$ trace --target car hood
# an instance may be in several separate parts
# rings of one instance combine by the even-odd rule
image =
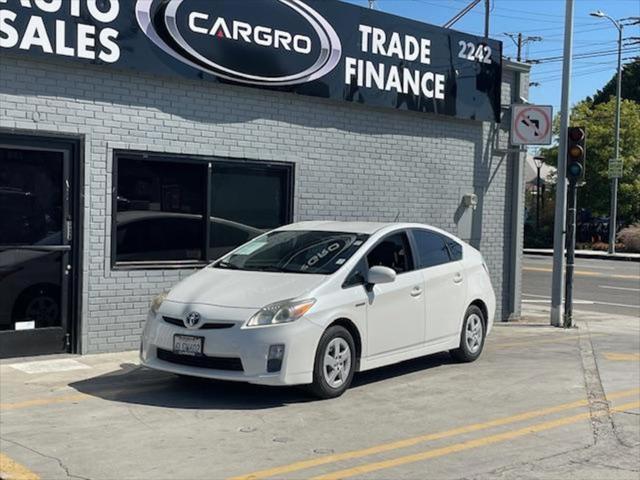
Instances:
[[[318,286],[327,278],[323,275],[302,274],[232,270],[213,268],[205,268],[177,284],[168,294],[167,300],[179,303],[205,304],[209,305],[240,308],[260,308],[271,303],[303,296]]]

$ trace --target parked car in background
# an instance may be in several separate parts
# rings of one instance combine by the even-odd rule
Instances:
[[[141,362],[150,368],[186,375],[276,385],[309,384],[312,392],[323,399],[340,395],[350,386],[354,373],[441,351],[450,351],[457,360],[473,361],[481,354],[486,336],[491,331],[496,302],[487,267],[480,253],[468,244],[441,230],[422,224],[350,223],[336,222],[302,222],[273,230],[241,246],[154,299],[142,336]]]

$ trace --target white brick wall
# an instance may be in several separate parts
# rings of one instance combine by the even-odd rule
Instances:
[[[460,234],[470,233],[472,243],[481,250],[487,259],[499,300],[497,321],[506,316],[503,283],[510,239],[509,163],[505,154],[493,155],[493,146],[505,147],[506,132],[496,133],[495,125],[426,114],[396,111],[226,85],[149,77],[105,68],[28,61],[3,55],[0,59],[0,128],[32,132],[59,132],[81,135],[84,149],[85,237],[82,322],[82,352],[102,352],[136,348],[150,298],[191,272],[182,270],[115,271],[110,268],[110,234],[113,149],[121,149],[295,162],[294,219],[395,220],[425,222]],[[471,214],[461,207],[461,194],[474,192],[481,198],[478,209]],[[505,83],[503,103],[510,104],[510,87]],[[513,81],[508,71],[504,78]]]

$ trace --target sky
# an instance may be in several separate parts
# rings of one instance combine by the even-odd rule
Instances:
[[[574,54],[595,53],[590,58],[574,59],[571,87],[571,105],[587,97],[591,96],[608,82],[616,72],[617,58],[617,30],[610,21],[589,16],[589,12],[599,9],[615,19],[640,16],[640,0],[576,0],[574,11]],[[542,59],[561,56],[563,51],[565,0],[492,0],[490,37],[503,41],[504,56],[516,58],[516,45],[505,33],[520,33],[524,36],[542,36],[542,41],[529,42],[523,50],[524,59]],[[380,11],[390,13],[436,25],[442,25],[468,4],[471,0],[375,0],[375,8]],[[558,60],[532,65],[531,81],[540,85],[531,87],[528,101],[542,105],[553,105],[555,114],[559,109],[561,92],[562,60]],[[484,25],[484,3],[483,1],[451,28],[465,32],[483,35]],[[623,52],[623,63],[630,61],[630,57],[640,57],[640,43]],[[640,37],[640,25],[624,29],[624,37]],[[343,0],[361,6],[368,6],[368,0]]]

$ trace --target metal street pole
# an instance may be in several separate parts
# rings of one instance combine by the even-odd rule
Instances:
[[[621,106],[621,82],[622,74],[621,57],[623,30],[622,25],[612,20],[618,30],[618,53],[616,106],[615,127],[615,162],[619,163],[620,122]],[[610,222],[609,223],[609,243],[608,254],[615,254],[615,249],[617,222],[617,207],[618,185],[618,177],[614,176],[611,180]]]
[[[568,243],[567,250],[566,281],[564,323],[564,328],[571,328],[573,324],[572,310],[573,304],[573,283],[574,275],[575,253],[576,221],[577,195],[577,183],[575,179],[569,181],[569,200],[567,224],[567,239]]]
[[[541,166],[537,166],[537,177],[536,200],[536,230],[540,231],[539,230],[540,226],[540,204],[541,176],[540,174],[541,170]]]
[[[615,128],[615,153],[614,162],[619,163],[620,118],[621,102],[621,91],[622,69],[621,59],[623,34],[623,25],[621,21],[617,21],[600,10],[590,13],[590,15],[599,18],[606,18],[615,26],[618,31],[618,46],[617,69],[616,109]],[[610,207],[609,230],[609,242],[608,253],[611,254],[615,253],[615,248],[617,221],[617,203],[618,179],[615,175],[611,180],[611,194]]]
[[[563,314],[562,309],[565,240],[567,187],[566,176],[566,148],[570,113],[569,110],[572,62],[573,32],[573,14],[574,0],[566,0],[563,65],[561,109],[561,123],[559,141],[554,227],[554,244],[552,286],[552,296],[550,316],[551,325],[559,327],[563,326]]]

